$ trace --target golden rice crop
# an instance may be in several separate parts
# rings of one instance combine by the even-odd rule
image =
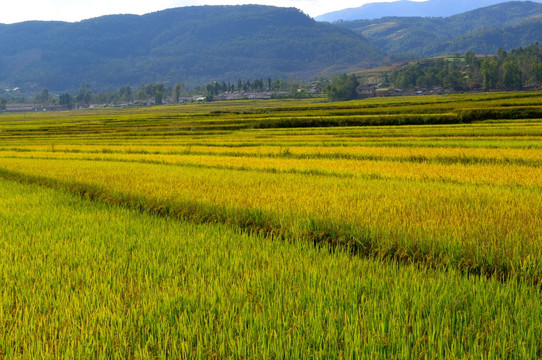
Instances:
[[[254,234],[241,233],[225,226],[181,222],[82,199],[64,192],[0,180],[0,325],[0,357],[10,359],[86,358],[100,359],[157,358],[334,358],[387,359],[391,357],[415,358],[422,354],[430,358],[536,358],[540,351],[541,320],[540,292],[525,284],[464,276],[451,269],[445,272],[354,257],[343,251],[314,247],[305,241],[283,241]]]
[[[213,146],[182,144],[175,145],[171,143],[159,146],[150,144],[134,145],[38,145],[11,146],[0,150],[0,155],[7,151],[46,151],[90,153],[97,152],[139,153],[163,155],[185,153],[220,155],[261,156],[276,156],[308,158],[312,157],[369,159],[429,161],[437,162],[442,159],[452,163],[456,158],[458,162],[485,163],[497,162],[508,163],[518,162],[523,163],[531,161],[536,164],[542,164],[542,149],[508,148],[466,148],[462,147],[382,146],[331,145],[317,144],[309,146],[300,144],[293,146],[289,144],[269,146],[271,145],[231,146],[217,144]]]
[[[210,206],[217,218],[232,217],[232,223],[246,209],[255,213],[271,214],[259,225],[301,236],[308,232],[310,236],[318,236],[319,232],[337,239],[346,237],[384,256],[390,252],[396,256],[448,263],[461,267],[526,274],[537,278],[542,257],[542,198],[539,190],[436,182],[421,182],[412,180],[343,178],[297,174],[279,174],[221,169],[209,169],[136,163],[81,161],[77,160],[9,159],[0,159],[0,167],[26,175],[57,179],[66,182],[93,186],[104,192],[104,197],[115,202],[119,196],[140,199],[160,209],[178,203]]]
[[[155,358],[524,358],[537,358],[542,354],[540,292],[542,272],[542,119],[536,119],[542,100],[539,93],[492,93],[376,99],[329,104],[318,99],[301,100],[243,101],[144,108],[48,113],[0,114],[0,354],[0,358]],[[484,118],[480,123],[445,125],[280,128],[260,129],[256,127],[348,123],[349,119],[437,121],[442,115],[466,119]]]
[[[270,172],[291,172],[326,175],[370,177],[411,180],[500,185],[542,188],[542,167],[534,167],[511,164],[507,165],[481,164],[472,165],[466,164],[451,164],[381,161],[337,159],[262,157],[199,155],[184,154],[180,155],[125,153],[109,153],[105,148],[100,152],[83,153],[79,152],[42,152],[38,151],[26,152],[8,151],[0,152],[0,156],[10,158],[53,159],[76,159],[106,161],[139,162],[146,163],[209,167],[239,170],[258,170]]]

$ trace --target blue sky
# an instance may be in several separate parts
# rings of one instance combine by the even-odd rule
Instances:
[[[332,11],[353,7],[358,7],[370,2],[375,2],[376,0],[246,0],[166,0],[149,0],[145,1],[137,0],[3,0],[0,9],[0,23],[14,23],[29,20],[52,20],[77,21],[108,14],[141,14],[175,7],[197,5],[226,5],[252,3],[289,7],[296,7],[313,17]],[[380,2],[392,0],[378,0]]]

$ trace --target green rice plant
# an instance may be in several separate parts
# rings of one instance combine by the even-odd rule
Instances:
[[[28,159],[6,159],[0,159],[1,174],[5,177],[64,189],[81,195],[154,213],[201,222],[218,222],[239,226],[245,229],[356,247],[360,253],[379,257],[418,262],[431,266],[456,268],[469,273],[492,275],[502,278],[519,277],[538,283],[542,278],[542,198],[538,187],[532,188],[505,187],[500,185],[484,185],[383,178],[379,176],[365,178],[325,176],[308,173],[276,173],[153,164],[100,161]],[[326,231],[314,231],[314,222],[325,225]],[[261,214],[265,214],[265,225],[261,228],[260,222]]]
[[[148,164],[165,164],[183,167],[278,173],[292,173],[325,176],[412,180],[461,184],[479,184],[527,187],[538,189],[542,188],[542,158],[535,155],[530,159],[526,157],[514,158],[481,158],[465,156],[431,156],[414,155],[389,159],[385,157],[359,154],[339,153],[309,155],[292,153],[289,148],[280,148],[268,156],[256,156],[244,153],[214,153],[180,152],[176,154],[146,153],[115,153],[111,151],[97,153],[65,152],[26,152],[22,154],[18,152],[0,152],[0,156],[13,159],[51,159],[144,163]]]
[[[84,199],[64,192],[0,179],[0,349],[0,357],[10,359],[92,358],[97,359],[154,358],[348,358],[371,359],[408,358],[455,358],[514,359],[537,358],[542,354],[542,309],[540,305],[540,290],[520,282],[505,282],[474,276],[464,276],[452,269],[443,272],[422,267],[354,257],[340,248],[315,247],[305,241],[283,241],[276,238],[239,232],[227,226],[181,222]]]

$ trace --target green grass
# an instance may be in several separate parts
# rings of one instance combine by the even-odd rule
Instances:
[[[535,358],[542,355],[542,313],[539,290],[514,282],[503,283],[478,277],[465,277],[452,270],[443,272],[354,257],[338,249],[334,252],[302,242],[292,242],[238,232],[225,226],[189,224],[84,200],[62,192],[0,180],[0,195],[3,200],[0,217],[0,357],[44,359],[63,358],[121,359],[132,358],[366,358],[457,358],[512,359]]]

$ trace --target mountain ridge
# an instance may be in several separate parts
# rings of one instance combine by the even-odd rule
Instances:
[[[480,0],[476,1],[468,0],[456,0],[452,1],[446,0],[430,0],[421,2],[408,0],[401,0],[390,2],[378,2],[366,4],[360,7],[344,9],[327,13],[315,17],[316,21],[336,22],[334,21],[371,20],[386,17],[447,17],[473,10],[494,5],[509,1],[507,0]],[[542,2],[542,0],[533,0],[537,2]]]
[[[180,81],[190,84],[200,84],[214,80],[236,80],[240,78],[279,77],[287,78],[292,75],[298,77],[316,76],[332,68],[360,67],[378,61],[385,54],[362,36],[347,29],[315,21],[297,9],[255,5],[233,6],[199,6],[175,8],[143,15],[109,15],[73,23],[36,21],[0,25],[0,83],[21,86],[62,90],[74,90],[87,81],[95,88],[116,88],[120,86],[156,82],[173,83]]]
[[[540,35],[542,31],[542,4],[528,1],[523,2],[511,1],[483,8],[444,18],[402,17],[389,17],[373,20],[360,20],[335,23],[359,33],[375,44],[391,54],[409,54],[416,57],[427,57],[445,55],[472,50],[478,53],[495,53],[499,48],[510,49],[528,45],[540,40]]]

